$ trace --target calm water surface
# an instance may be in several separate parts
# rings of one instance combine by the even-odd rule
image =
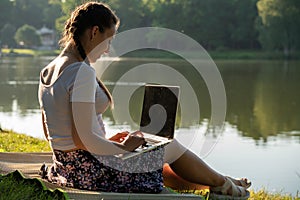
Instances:
[[[215,61],[218,67],[225,85],[227,100],[227,109],[225,123],[222,134],[215,134],[208,126],[211,114],[211,106],[209,94],[206,85],[202,79],[189,64],[181,60],[148,60],[122,59],[112,63],[101,77],[112,91],[118,87],[125,93],[133,88],[137,88],[128,101],[128,108],[131,120],[127,120],[109,111],[105,113],[104,117],[108,134],[119,131],[137,129],[141,108],[142,89],[138,88],[143,84],[141,80],[129,82],[119,81],[124,74],[131,73],[130,69],[142,64],[153,63],[159,63],[175,69],[189,81],[195,92],[200,111],[200,118],[195,120],[192,116],[194,107],[187,107],[191,114],[191,118],[182,119],[179,115],[176,127],[176,138],[185,138],[192,132],[199,135],[188,143],[190,149],[203,158],[207,163],[220,172],[238,177],[246,176],[253,181],[253,189],[257,190],[263,187],[270,191],[280,191],[295,195],[300,189],[300,61],[294,61],[287,62],[281,61]],[[38,77],[41,68],[49,62],[52,58],[0,58],[0,124],[2,128],[10,129],[36,137],[43,138],[40,113],[37,99]],[[101,67],[98,62],[95,67],[98,73]],[[150,69],[145,74],[155,73]],[[156,68],[156,79],[160,74]],[[134,74],[129,74],[134,78],[136,78]]]

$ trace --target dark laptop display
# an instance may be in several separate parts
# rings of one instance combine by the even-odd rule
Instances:
[[[171,139],[174,137],[174,131],[175,125],[176,115],[178,104],[179,86],[156,85],[152,85],[148,84],[145,87],[144,98],[141,117],[140,126],[140,131],[151,134],[153,134]],[[155,119],[158,120],[165,115],[167,115],[164,123],[162,120],[155,123]],[[152,117],[155,118],[151,122],[150,111],[151,106],[153,114]],[[161,105],[156,107],[156,110],[154,105]],[[160,130],[158,130],[158,126],[160,126]],[[158,124],[161,122],[162,124]]]

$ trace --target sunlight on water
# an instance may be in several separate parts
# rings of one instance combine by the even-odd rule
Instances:
[[[300,150],[299,142],[286,138],[271,137],[267,144],[261,145],[257,145],[257,143],[249,138],[242,138],[238,136],[238,131],[229,124],[227,124],[222,138],[209,156],[205,159],[209,164],[222,173],[238,177],[248,177],[253,183],[253,189],[258,190],[264,187],[267,191],[288,192],[295,195],[300,186],[300,178],[296,175],[300,170],[299,154]]]

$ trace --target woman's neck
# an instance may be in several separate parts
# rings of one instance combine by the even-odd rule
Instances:
[[[62,56],[66,56],[73,60],[75,60],[81,62],[83,61],[83,59],[79,53],[79,52],[75,46],[70,44],[70,43],[62,50],[61,55]]]

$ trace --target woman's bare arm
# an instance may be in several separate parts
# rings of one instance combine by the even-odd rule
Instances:
[[[94,103],[80,102],[72,102],[72,107],[73,123],[74,121],[73,128],[74,126],[73,137],[74,141],[78,148],[84,149],[96,154],[103,155],[110,155],[124,153],[128,151],[132,151],[144,143],[144,138],[135,136],[137,134],[129,134],[127,138],[121,143],[111,141],[100,135],[99,134],[100,127],[96,116]]]
[[[45,116],[44,111],[42,111],[42,120],[43,130],[46,140],[49,141],[48,136],[48,134],[45,122],[45,118],[44,114]]]

